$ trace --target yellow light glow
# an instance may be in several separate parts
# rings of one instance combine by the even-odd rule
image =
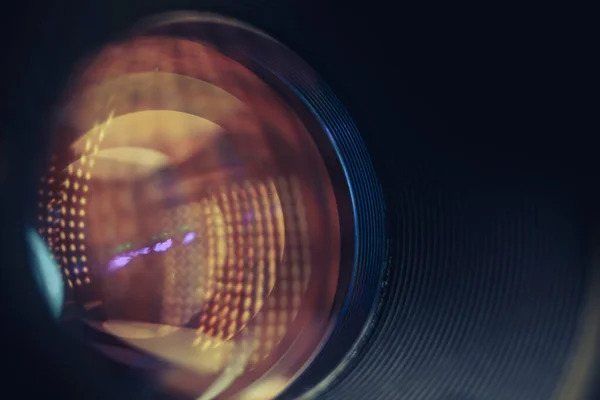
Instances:
[[[187,224],[193,232],[202,232],[187,246],[175,246],[161,257],[161,268],[165,266],[163,305],[170,308],[169,315],[162,316],[168,324],[181,325],[183,321],[189,321],[189,315],[202,310],[204,321],[198,330],[219,337],[231,337],[239,333],[241,338],[248,336],[242,329],[251,319],[267,317],[267,310],[276,310],[300,299],[300,295],[273,289],[276,281],[281,282],[280,270],[291,275],[285,285],[292,289],[294,279],[303,279],[306,259],[298,259],[293,270],[288,263],[281,263],[286,229],[291,233],[290,248],[303,246],[297,236],[300,227],[283,227],[283,213],[275,185],[271,182],[257,187],[249,181],[231,187],[207,188],[213,199],[203,203],[197,216],[186,208],[177,214],[180,220],[168,225],[160,221],[150,221],[154,225],[138,228],[133,217],[119,218],[127,213],[127,207],[138,206],[138,197],[130,196],[131,205],[122,204],[122,196],[110,197],[97,201],[105,191],[127,191],[123,182],[108,182],[102,171],[106,160],[101,153],[122,146],[158,147],[174,166],[199,149],[210,150],[214,136],[186,125],[180,129],[172,122],[197,117],[187,113],[178,120],[156,117],[172,111],[146,111],[108,119],[81,137],[69,150],[81,158],[67,168],[72,177],[76,169],[78,177],[89,181],[94,173],[94,195],[87,210],[90,221],[84,234],[85,223],[79,218],[69,217],[69,228],[79,227],[77,231],[69,233],[68,238],[84,240],[87,233],[94,259],[115,242],[136,242],[150,237],[157,226],[161,231],[171,234]],[[124,111],[121,88],[115,86],[116,104],[105,103],[111,96],[97,96],[102,91],[95,87],[85,95],[99,99],[75,104],[70,123],[78,133],[88,128],[94,120],[105,117],[106,108]],[[82,187],[82,193],[63,195],[66,201],[70,197],[75,208],[70,208],[71,215],[86,216],[84,209],[88,202],[82,195],[90,189],[83,179],[71,182],[67,179],[64,186]],[[277,346],[277,336],[283,335],[287,326],[277,319],[266,333],[271,337],[264,347]],[[177,141],[170,143],[170,137],[184,134],[195,139],[188,147]],[[105,231],[110,240],[95,242],[95,228]],[[72,252],[78,247],[85,252],[85,244],[65,242]],[[74,253],[68,253],[73,261],[87,262],[86,255],[70,256]],[[73,283],[90,282],[90,278],[80,274],[80,279],[68,283],[73,288]],[[210,348],[211,340],[203,338],[196,343]],[[201,123],[219,132],[222,128],[213,123]],[[154,95],[155,90],[146,90],[140,86],[137,91]],[[294,216],[294,205],[284,210]],[[251,331],[249,335],[257,341],[263,340]],[[215,108],[213,102],[206,102],[205,108]],[[107,170],[123,170],[113,164]],[[147,212],[146,204],[139,204],[142,212]],[[161,99],[172,99],[167,95],[160,92]],[[260,360],[260,354],[253,354],[253,360]],[[82,266],[81,270],[88,274],[88,266]],[[159,214],[164,203],[156,205]],[[284,203],[294,204],[289,196]],[[228,121],[236,118],[222,118],[218,121]],[[217,104],[231,114],[231,109]],[[143,201],[151,206],[158,202]],[[264,304],[269,309],[260,311]],[[99,150],[98,137],[103,149]],[[149,102],[139,101],[147,107]],[[180,79],[176,75],[168,79]],[[182,85],[177,85],[178,94]],[[291,221],[300,226],[300,221]],[[156,86],[151,79],[149,85]],[[128,123],[135,129],[128,129]]]

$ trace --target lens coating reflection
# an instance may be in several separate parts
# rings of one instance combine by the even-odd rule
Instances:
[[[255,398],[258,389],[268,387],[271,396],[283,389],[309,359],[325,336],[334,299],[339,268],[340,236],[334,191],[324,163],[306,127],[280,96],[248,69],[206,45],[181,38],[142,36],[106,46],[78,71],[58,110],[53,132],[56,139],[55,153],[40,186],[40,230],[62,271],[67,289],[67,308],[83,308],[82,319],[95,329],[121,339],[126,345],[169,362],[171,366],[157,373],[165,387],[189,395]],[[252,386],[277,363],[279,373]],[[279,362],[288,353],[296,358],[287,368]]]

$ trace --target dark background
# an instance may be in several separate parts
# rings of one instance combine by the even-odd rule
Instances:
[[[78,367],[87,353],[57,336],[28,275],[22,225],[34,217],[35,175],[41,167],[48,138],[44,136],[45,121],[76,60],[87,55],[143,17],[170,9],[201,9],[205,4],[211,11],[242,19],[274,35],[310,62],[340,97],[364,134],[383,184],[390,213],[392,256],[402,259],[401,212],[393,208],[404,194],[397,187],[407,168],[417,166],[435,187],[459,186],[474,198],[483,190],[488,201],[520,193],[532,197],[561,199],[538,214],[542,231],[564,203],[570,205],[562,218],[569,218],[577,234],[569,236],[582,259],[590,256],[598,209],[596,126],[588,121],[595,99],[588,76],[593,56],[590,46],[591,26],[586,24],[584,10],[574,13],[561,9],[492,6],[415,6],[375,0],[366,2],[302,1],[129,1],[111,1],[17,2],[4,6],[2,30],[2,133],[0,141],[0,189],[2,221],[2,346],[6,346],[4,388],[15,387],[20,398],[42,393],[70,398],[119,398],[112,394],[114,386],[142,397],[145,393],[134,381],[125,381],[123,372],[110,372],[107,366],[94,360],[94,369]],[[486,209],[456,221],[474,231]],[[582,268],[573,273],[573,282],[586,280],[590,273]],[[103,371],[115,381],[101,381],[96,377]],[[525,203],[516,202],[515,208],[525,209]],[[559,234],[551,239],[565,242]]]

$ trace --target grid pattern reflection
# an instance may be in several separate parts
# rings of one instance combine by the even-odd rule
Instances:
[[[223,342],[239,338],[248,339],[253,343],[250,366],[268,357],[284,336],[298,312],[310,278],[310,253],[307,222],[298,178],[280,179],[264,182],[247,180],[241,184],[219,187],[203,200],[185,204],[163,211],[160,225],[165,232],[153,237],[156,245],[133,249],[131,243],[115,247],[116,253],[108,263],[108,270],[124,270],[136,257],[160,253],[163,269],[160,323],[171,326],[183,326],[195,329],[197,334],[193,344],[204,350],[220,346]],[[66,171],[67,178],[53,191],[51,185],[57,180],[51,175],[42,179],[47,189],[39,191],[42,197],[40,217],[40,232],[53,251],[53,257],[60,261],[67,284],[71,287],[90,282],[85,232],[85,205],[91,179],[87,172],[78,173],[70,164]],[[103,208],[97,217],[105,222],[104,231],[122,232],[119,221]],[[103,198],[98,204],[107,204],[111,198]],[[88,161],[93,165],[92,154]]]
[[[95,161],[95,156],[104,137],[111,120],[110,118],[100,127],[96,126],[91,130],[93,134],[85,141],[85,149],[78,162],[69,164],[65,171],[59,173],[56,168],[56,155],[51,156],[52,161],[47,174],[41,177],[41,187],[39,191],[40,200],[38,205],[40,210],[38,219],[40,223],[39,232],[47,244],[49,249],[53,250],[51,256],[62,269],[68,287],[72,289],[75,285],[79,286],[91,283],[91,279],[88,264],[85,230],[86,224],[86,209],[89,193],[89,186]]]
[[[40,183],[39,230],[61,268],[68,291],[66,310],[97,331],[118,338],[123,346],[163,360],[173,367],[154,373],[164,385],[190,395],[228,396],[242,392],[273,370],[272,366],[289,356],[288,367],[281,367],[278,381],[289,382],[320,343],[332,309],[338,275],[340,236],[334,191],[323,160],[305,125],[278,93],[242,65],[199,43],[173,38],[148,36],[110,45],[75,76],[55,126],[55,155]],[[106,355],[124,357],[114,348],[103,346]]]

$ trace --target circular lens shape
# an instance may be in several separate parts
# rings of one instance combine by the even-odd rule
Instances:
[[[215,398],[272,398],[282,391],[305,367],[328,336],[336,302],[348,272],[339,250],[344,236],[352,235],[351,222],[340,223],[341,206],[348,203],[349,192],[344,179],[335,177],[341,167],[325,129],[303,100],[273,76],[268,80],[257,61],[247,57],[243,63],[219,51],[235,48],[236,38],[213,34],[225,31],[232,21],[183,17],[154,20],[126,38],[110,44],[91,56],[77,71],[57,111],[52,129],[55,145],[49,172],[41,178],[39,228],[63,274],[67,292],[65,318],[75,315],[89,327],[105,336],[97,348],[123,362],[123,348],[130,350],[132,365],[149,356],[166,362],[153,372],[161,385],[180,394]],[[236,31],[251,37],[263,34],[237,26]],[[180,27],[195,27],[183,34]]]

